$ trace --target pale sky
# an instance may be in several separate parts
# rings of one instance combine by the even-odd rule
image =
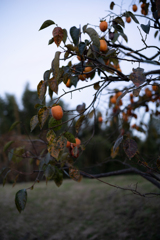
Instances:
[[[79,27],[89,23],[97,26],[96,30],[100,33],[98,26],[99,26],[99,20],[108,14],[107,10],[109,10],[110,1],[103,0],[99,1],[94,0],[90,1],[83,0],[79,1],[61,0],[62,1],[46,0],[0,0],[0,33],[1,31],[0,46],[0,96],[4,97],[6,93],[14,94],[19,104],[26,84],[28,82],[30,86],[30,90],[36,90],[38,82],[43,79],[43,73],[51,67],[51,62],[53,59],[56,51],[62,51],[54,43],[48,46],[48,41],[52,36],[52,31],[55,26],[55,24],[41,31],[38,31],[43,22],[49,19],[54,21],[59,26],[68,30],[73,26]],[[134,22],[131,24],[126,24],[125,32],[128,36],[129,40],[128,44],[135,49],[143,47],[137,26]],[[94,94],[94,90],[87,90],[83,91],[83,95],[73,94],[73,100],[71,101],[68,95],[62,99],[70,105],[75,106],[75,103],[80,104],[84,102],[89,105],[90,101],[89,93]],[[131,72],[133,67],[138,67],[138,64],[124,63],[120,64],[122,70],[125,74],[129,74]],[[151,31],[147,41],[149,45],[153,44],[153,32]],[[131,10],[127,3],[131,1],[126,1],[126,4],[124,1],[124,9]],[[67,89],[63,83],[60,88],[59,93],[63,93],[62,88]],[[153,56],[153,50],[148,50],[149,56]],[[115,11],[119,14],[119,7],[115,6]],[[147,71],[149,70],[149,65],[145,64]],[[78,83],[78,87],[82,86],[83,82]],[[114,1],[120,4],[121,4],[121,1]],[[141,23],[148,23],[144,22],[141,18]],[[127,45],[124,40],[123,44]],[[156,44],[159,44],[158,39]],[[98,80],[98,75],[95,79]]]

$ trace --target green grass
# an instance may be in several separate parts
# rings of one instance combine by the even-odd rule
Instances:
[[[20,215],[16,208],[14,201],[15,194],[18,190],[29,187],[32,183],[24,183],[18,184],[12,189],[12,185],[6,184],[4,188],[1,185],[0,196],[0,240],[31,240],[35,239],[62,240],[67,240],[71,239],[78,240],[87,239],[91,240],[122,239],[146,239],[160,239],[160,212],[159,205],[160,197],[148,198],[143,198],[135,195],[130,192],[117,189],[108,186],[96,180],[83,179],[82,182],[78,183],[71,180],[64,180],[63,185],[58,189],[53,181],[49,181],[46,187],[45,182],[37,183],[32,191],[28,190],[28,198],[25,210]],[[138,182],[138,188],[142,193],[149,192],[160,192],[157,188],[139,176],[122,176],[105,178],[104,181],[124,187],[131,186]]]

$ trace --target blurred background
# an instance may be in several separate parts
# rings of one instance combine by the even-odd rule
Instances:
[[[90,239],[94,240],[113,239],[160,239],[159,224],[159,209],[158,198],[147,199],[138,197],[126,192],[115,190],[95,180],[84,179],[81,183],[66,180],[59,190],[51,180],[46,187],[45,182],[36,185],[34,191],[29,192],[29,199],[25,211],[20,216],[14,204],[14,193],[20,189],[29,187],[30,181],[35,181],[35,175],[19,175],[15,189],[11,187],[15,180],[16,174],[10,173],[7,177],[7,183],[5,187],[0,189],[0,209],[1,213],[0,228],[0,240],[9,239],[25,240],[30,239]],[[71,1],[37,0],[29,0],[25,1],[17,0],[0,0],[0,17],[1,21],[0,28],[1,33],[0,44],[0,51],[1,55],[0,62],[1,79],[0,92],[0,169],[10,163],[8,153],[3,151],[5,143],[16,139],[11,148],[18,149],[19,153],[27,150],[34,151],[30,139],[44,138],[48,124],[44,125],[44,134],[37,126],[32,133],[30,127],[30,119],[38,112],[34,107],[39,101],[37,93],[37,85],[43,78],[44,71],[49,70],[56,51],[62,51],[54,44],[48,45],[48,41],[52,38],[52,31],[55,25],[48,27],[42,31],[38,31],[43,22],[49,18],[61,27],[69,30],[71,26],[82,27],[88,23],[97,30],[100,35],[99,24],[100,19],[108,15],[110,1],[85,1],[75,2]],[[108,119],[107,112],[112,113],[114,105],[109,105],[112,87],[120,90],[132,84],[132,82],[121,84],[112,84],[107,90],[110,94],[101,98],[102,102],[97,107],[97,112],[103,116],[104,121],[100,123],[97,116],[95,121],[94,136],[78,159],[75,166],[88,173],[93,174],[118,170],[124,168],[119,162],[113,161],[111,149],[123,128],[128,129],[127,133],[137,141],[139,152],[141,152],[147,164],[156,167],[156,160],[160,153],[160,136],[159,125],[160,121],[157,102],[148,102],[149,112],[145,106],[136,112],[138,118],[134,117],[124,120],[123,115]],[[78,104],[84,103],[88,106],[96,90],[90,88],[79,93],[73,93],[72,96],[66,95],[61,99],[60,104],[66,110],[75,109]],[[137,182],[141,184],[140,190],[147,192],[158,191],[155,187],[140,177],[131,175],[112,178],[105,180],[117,185],[134,187]],[[128,37],[128,43],[121,42],[125,45],[131,46],[135,49],[140,49],[143,45],[136,23],[125,25],[125,32]],[[16,169],[23,172],[31,172],[39,167],[39,160],[30,158],[25,160],[20,159],[16,160]],[[93,129],[93,118],[84,121],[78,136],[84,144],[89,140]],[[114,12],[118,14],[125,10],[131,10],[132,4],[140,1],[115,1],[119,4],[114,8]],[[137,69],[138,63],[120,62],[121,69],[124,74],[130,74],[133,67]],[[159,44],[158,39],[154,39],[152,28],[147,38],[147,45]],[[43,151],[43,143],[34,141],[34,146],[39,154]],[[122,147],[114,159],[124,160],[126,156]],[[134,159],[128,163],[138,169],[145,170]],[[152,70],[156,67],[145,64],[141,64],[145,71]],[[66,85],[61,83],[58,96],[62,94],[63,90],[67,91]],[[9,132],[10,127],[16,121],[22,122]],[[127,96],[123,101],[124,105],[128,105],[131,99]],[[154,55],[153,50],[148,50],[144,53],[149,56]],[[144,97],[146,91],[142,90],[139,97]],[[141,23],[147,24],[149,20],[141,19]],[[78,87],[83,86],[84,82],[78,82]],[[48,96],[45,101],[50,105],[50,100]],[[67,113],[62,120],[68,121]],[[98,81],[100,76],[96,75],[94,81]],[[122,129],[118,128],[120,120],[122,124]],[[76,63],[77,59],[73,58],[71,63]],[[150,86],[152,97],[155,93]],[[129,128],[136,123],[137,128]],[[53,99],[57,97],[54,93]],[[76,134],[74,129],[72,134]]]

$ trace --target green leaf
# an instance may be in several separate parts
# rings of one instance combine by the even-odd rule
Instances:
[[[57,168],[56,169],[56,174],[54,178],[54,181],[58,188],[59,187],[62,185],[63,181],[63,172]]]
[[[48,45],[52,44],[54,42],[54,38],[51,38],[48,43]]]
[[[124,38],[124,39],[127,43],[128,42],[128,38],[126,34],[122,33],[119,34]]]
[[[46,168],[44,173],[44,177],[45,176],[47,181],[51,179],[51,177],[52,179],[55,173],[55,167],[49,164],[46,166]]]
[[[3,188],[4,186],[5,185],[8,173],[12,171],[11,170],[10,168],[6,173],[3,179]]]
[[[56,24],[51,20],[46,20],[41,26],[39,30],[39,31],[50,26],[51,25]]]
[[[72,76],[70,77],[71,85],[74,85],[76,88],[78,81],[79,81],[78,76]]]
[[[149,34],[150,28],[150,22],[149,20],[147,25],[142,24],[140,25],[143,31],[147,34]]]
[[[117,31],[121,33],[123,33],[123,30],[121,26],[119,25],[113,25],[113,28]]]
[[[85,33],[87,33],[90,37],[93,43],[93,45],[95,45],[99,50],[100,48],[100,42],[98,33],[94,30],[96,29],[91,28],[87,28],[85,31]]]
[[[15,149],[14,150],[13,156],[12,157],[12,161],[15,163],[20,163],[18,162],[22,161],[23,157],[22,155],[23,155],[25,150],[23,146],[22,147],[18,147]]]
[[[132,12],[128,11],[127,14],[132,18],[135,23],[139,24],[139,21],[138,20]]]
[[[12,186],[13,188],[16,184],[17,180],[19,176],[19,174],[17,174],[14,180],[14,182]]]
[[[46,92],[46,82],[42,80],[41,80],[37,86],[37,90],[38,96],[40,100],[43,100]]]
[[[154,35],[154,38],[156,38],[159,31],[157,30]]]
[[[48,123],[48,128],[54,128],[54,131],[57,131],[61,129],[62,125],[60,125],[62,122],[62,120],[57,120],[52,117],[51,117]],[[60,126],[57,126],[58,125]]]
[[[120,17],[115,17],[117,18],[113,19],[113,21],[119,24],[123,27],[125,26],[123,19]]]
[[[110,4],[110,9],[113,10],[115,3],[112,1]]]
[[[43,80],[45,81],[49,80],[51,72],[50,70],[46,70],[43,75]]]
[[[25,208],[27,200],[27,193],[26,189],[21,189],[23,190],[19,190],[16,194],[15,199],[15,203],[18,211],[21,213],[21,210],[22,212]]]
[[[116,51],[115,49],[111,49],[106,53],[105,57],[107,57],[111,55],[115,55]]]
[[[117,33],[114,33],[114,37],[112,41],[114,44],[116,42],[119,36],[119,33],[115,32]]]
[[[84,25],[82,28],[83,30],[83,32],[84,34],[87,28],[88,24]]]
[[[72,38],[73,42],[75,45],[76,47],[78,45],[80,33],[80,29],[75,27],[74,25],[71,29],[70,27],[70,34]]]
[[[84,42],[80,42],[78,46],[80,55],[82,55],[86,47],[86,44]]]
[[[14,150],[15,149],[11,149],[8,153],[8,160],[11,161],[13,156]]]
[[[11,126],[9,130],[10,131],[14,129],[20,122],[21,121],[15,121]]]
[[[72,143],[76,143],[75,138],[73,134],[69,132],[66,132],[63,134],[66,139],[70,142]]]
[[[4,152],[9,148],[14,141],[10,141],[6,143],[3,149]]]
[[[157,61],[147,60],[143,60],[144,63],[147,63],[155,65],[160,65],[160,63]]]
[[[41,108],[38,112],[38,118],[40,126],[40,129],[42,129],[45,123],[48,118],[49,114],[49,109],[46,107]]]
[[[67,39],[67,30],[65,29],[63,29],[63,40],[62,40],[64,44],[65,44],[65,43]]]
[[[39,115],[35,115],[31,118],[30,123],[31,132],[32,132],[38,124],[39,123],[38,116]]]

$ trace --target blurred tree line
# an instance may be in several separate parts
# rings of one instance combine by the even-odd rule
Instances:
[[[96,121],[93,127],[89,119],[86,119],[83,124],[78,136],[86,147],[82,155],[80,155],[78,159],[75,159],[75,165],[79,168],[91,174],[95,174],[123,169],[125,168],[118,160],[124,161],[126,156],[121,145],[118,153],[114,158],[112,155],[112,148],[116,139],[117,139],[120,134],[119,123],[114,119],[108,124],[102,124]],[[6,94],[5,98],[0,97],[0,142],[1,140],[0,165],[7,161],[8,156],[3,153],[3,142],[11,140],[5,136],[9,136],[8,131],[12,124],[16,121],[20,121],[22,124],[18,124],[14,130],[17,136],[25,136],[28,134],[35,138],[39,133],[39,127],[35,128],[31,134],[30,129],[30,120],[33,116],[37,114],[37,110],[34,106],[38,103],[40,103],[38,98],[37,91],[31,91],[28,84],[27,84],[23,93],[22,98],[22,104],[23,108],[21,110],[17,103],[14,95]],[[134,133],[134,138],[138,144],[139,148],[139,152],[144,156],[145,162],[153,163],[153,168],[160,151],[160,119],[151,115],[148,125],[145,139],[142,142]],[[34,165],[31,160],[27,167],[24,166],[24,171],[30,169],[29,166],[32,162],[33,168],[37,168],[35,160]],[[133,166],[138,167],[137,160],[133,158],[129,163]],[[37,149],[42,150],[43,146],[40,146],[40,143],[37,142],[35,145]],[[67,110],[67,106],[64,106],[64,102],[60,102],[59,104]],[[64,115],[63,121],[66,121],[68,114]],[[23,176],[23,180],[32,180]],[[64,131],[65,126],[63,124],[61,131]],[[20,163],[20,167],[22,170],[23,161]],[[47,123],[44,127],[44,129],[47,129]],[[94,130],[94,137],[92,137],[92,133]],[[132,132],[128,132],[128,134],[132,135]],[[71,132],[75,135],[76,135],[76,132]],[[25,144],[25,145],[27,149],[27,144]]]

